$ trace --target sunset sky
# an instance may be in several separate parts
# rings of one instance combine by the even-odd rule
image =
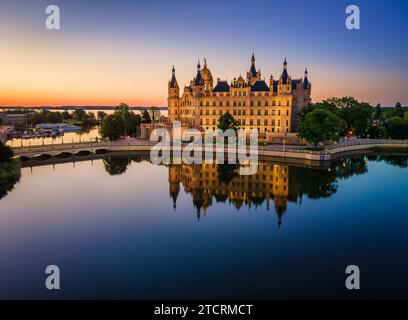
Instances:
[[[287,57],[289,74],[294,78],[300,78],[307,66],[312,84],[312,97],[315,102],[333,96],[352,96],[371,103],[392,106],[398,101],[408,106],[408,0],[383,1],[301,0],[283,1],[265,0],[261,1],[235,0],[212,1],[156,0],[142,1],[132,0],[0,0],[0,105],[54,106],[67,105],[114,105],[124,101],[133,106],[155,105],[166,106],[167,86],[174,63],[179,86],[184,87],[195,74],[197,60],[206,57],[214,78],[231,79],[245,74],[250,66],[250,58],[254,48],[257,66],[267,80],[272,73],[276,79],[281,74],[283,58]],[[345,28],[345,7],[350,4],[360,5],[361,14],[361,30],[351,32]],[[45,7],[50,4],[57,4],[61,10],[61,31],[50,31],[45,28]]]

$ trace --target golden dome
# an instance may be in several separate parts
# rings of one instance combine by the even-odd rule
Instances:
[[[201,74],[203,79],[205,83],[213,83],[213,77],[211,72],[208,68],[207,66],[206,59],[204,59],[204,66],[202,70],[201,69]]]

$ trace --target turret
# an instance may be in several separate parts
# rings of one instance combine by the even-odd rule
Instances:
[[[168,85],[169,97],[179,97],[179,87],[176,78],[175,73],[175,69],[173,65],[172,71],[172,75],[171,80],[170,80]]]
[[[291,78],[288,73],[287,70],[287,62],[286,57],[283,64],[283,70],[281,76],[279,80],[278,93],[281,94],[289,94],[291,93],[291,89],[292,83]]]

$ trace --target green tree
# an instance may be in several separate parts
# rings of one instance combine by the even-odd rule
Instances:
[[[72,119],[72,115],[66,110],[61,113],[63,120],[68,120]]]
[[[373,117],[373,119],[377,120],[381,118],[382,108],[381,110],[381,106],[382,105],[378,104],[377,105],[375,108],[375,110],[372,117]]]
[[[122,118],[124,122],[125,128],[125,133],[130,136],[134,135],[136,134],[141,122],[141,118],[140,115],[136,115],[133,111],[131,111],[128,105],[123,103],[120,104],[120,105],[115,108],[114,115],[116,115]]]
[[[397,102],[395,106],[395,110],[394,115],[399,117],[403,117],[403,111],[402,106],[400,102]]]
[[[229,130],[227,129],[232,129],[235,131],[239,130],[238,129],[238,123],[228,111],[221,116],[220,117],[218,121],[218,128],[224,131]]]
[[[329,111],[319,108],[318,108],[307,115],[305,119],[301,124],[299,130],[299,137],[304,139],[310,143],[312,143],[316,146],[318,143],[326,141],[338,141],[341,133],[345,128],[345,122],[339,117],[335,114]]]
[[[87,115],[85,111],[81,109],[75,109],[72,114],[73,119],[74,119],[80,122],[83,122],[86,117],[87,117]]]
[[[48,112],[46,116],[45,122],[52,123],[61,123],[63,120],[63,118],[60,112],[58,111],[56,112]]]
[[[112,141],[118,139],[126,133],[125,123],[122,117],[116,114],[115,114],[107,116],[103,119],[100,130],[100,133],[103,138],[108,138]]]
[[[406,121],[408,121],[408,111],[406,111],[403,115],[403,119]]]
[[[142,113],[141,117],[142,123],[150,123],[152,122],[149,112],[146,110],[145,109]]]
[[[97,113],[97,117],[98,121],[102,122],[102,121],[107,115],[107,113],[103,111],[98,111]]]
[[[388,133],[385,127],[380,125],[381,126],[370,126],[367,131],[367,136],[368,134],[370,138],[375,139],[384,139],[388,138]]]
[[[408,137],[408,122],[403,119],[399,117],[391,117],[386,124],[386,127],[390,137],[394,139],[407,139]]]
[[[1,141],[0,144],[0,162],[6,162],[10,160],[14,155],[12,148],[10,146],[4,145]]]

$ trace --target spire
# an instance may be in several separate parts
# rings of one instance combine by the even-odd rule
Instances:
[[[283,64],[283,71],[281,76],[280,79],[282,82],[282,84],[287,84],[288,82],[289,76],[287,72],[287,62],[286,57]]]
[[[256,77],[257,75],[255,64],[255,57],[253,52],[251,60],[251,65],[249,73],[251,77]]]
[[[175,68],[173,64],[172,72],[172,76],[170,82],[170,87],[178,87],[178,86],[175,73]]]
[[[200,60],[198,60],[197,69],[198,73],[201,69]]]
[[[204,68],[207,68],[207,62],[205,57],[204,60]]]
[[[303,85],[304,89],[307,89],[309,85],[308,76],[308,71],[306,67],[305,69],[304,78]]]
[[[195,86],[202,86],[204,85],[204,81],[201,74],[201,67],[200,62],[198,59],[197,69],[197,73],[195,78],[194,81]]]

